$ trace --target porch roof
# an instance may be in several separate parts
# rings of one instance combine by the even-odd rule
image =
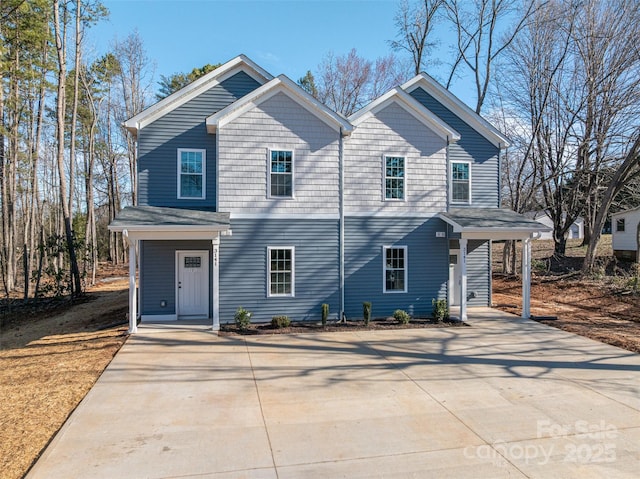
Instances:
[[[135,206],[133,207],[125,207],[116,217],[108,227],[110,231],[119,232],[125,232],[130,237],[137,239],[215,239],[220,232],[230,230],[230,213],[165,207],[143,206]]]
[[[439,217],[453,227],[453,232],[461,234],[463,238],[476,239],[520,239],[527,238],[538,232],[551,231],[551,229],[538,221],[533,220],[511,210],[500,208],[452,208],[448,211],[440,213]]]

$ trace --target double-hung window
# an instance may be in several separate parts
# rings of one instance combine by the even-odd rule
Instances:
[[[465,203],[467,204],[471,202],[471,165],[469,162],[453,161],[451,164],[451,203]]]
[[[268,296],[272,297],[277,296],[286,296],[291,297],[295,296],[295,251],[294,247],[269,247],[267,252],[268,256],[268,270],[267,274],[268,286]]]
[[[385,177],[384,192],[384,196],[385,200],[405,200],[405,158],[401,156],[384,156]]]
[[[294,158],[293,151],[289,150],[269,150],[269,193],[270,197],[278,197],[293,198],[294,194]]]
[[[616,231],[619,232],[624,232],[625,230],[625,218],[621,218],[616,220]]]
[[[178,149],[178,198],[183,199],[205,199],[205,176],[206,150],[200,149]]]
[[[408,291],[407,272],[407,246],[383,246],[383,269],[384,273],[383,284],[383,290],[385,293],[396,292],[404,293]]]

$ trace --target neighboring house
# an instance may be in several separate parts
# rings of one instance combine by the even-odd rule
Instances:
[[[461,319],[466,319],[467,305],[491,306],[490,239],[522,239],[528,247],[523,248],[523,316],[529,316],[530,237],[546,227],[513,212],[499,209],[500,154],[508,139],[424,73],[387,93],[347,119],[324,106],[285,76],[274,77],[244,56],[239,56],[125,122],[126,128],[137,138],[138,205],[124,209],[108,228],[122,232],[130,244],[130,330],[135,332],[138,313],[143,321],[165,321],[186,318],[210,318],[215,330],[221,322],[231,322],[238,305],[253,311],[253,321],[268,321],[275,314],[285,314],[296,320],[320,318],[321,305],[327,302],[334,317],[362,317],[362,302],[371,301],[374,316],[387,316],[398,308],[423,317],[432,313],[432,299],[447,299],[450,305],[459,305]],[[135,280],[138,255],[140,267],[137,290]]]
[[[525,213],[526,216],[546,226],[552,230],[546,231],[540,233],[540,237],[537,239],[548,240],[553,240],[554,237],[553,232],[553,222],[547,210],[543,210],[541,211]],[[584,220],[582,217],[578,217],[571,225],[569,230],[565,235],[567,239],[584,239]]]
[[[638,261],[639,257],[638,253],[640,249],[640,207],[628,210],[612,214],[612,243],[614,255],[619,259],[623,260]]]

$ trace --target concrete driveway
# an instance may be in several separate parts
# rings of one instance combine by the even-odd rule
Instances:
[[[316,478],[537,477],[544,478],[637,477],[640,464],[640,355],[489,309],[470,311],[472,327],[284,336],[218,337],[206,331],[144,328],[129,340],[32,469],[28,478]]]

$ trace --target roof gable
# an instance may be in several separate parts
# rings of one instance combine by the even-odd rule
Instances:
[[[456,141],[460,139],[460,134],[416,100],[399,88],[394,88],[350,116],[349,120],[355,127],[390,105],[395,103],[427,127],[435,132],[444,139],[450,141]]]
[[[406,92],[409,93],[420,87],[461,119],[494,145],[500,148],[505,148],[510,145],[508,138],[460,100],[448,90],[442,86],[434,79],[425,73],[421,73],[399,87]]]
[[[159,118],[174,110],[206,91],[221,83],[225,80],[242,71],[261,84],[265,83],[273,79],[272,75],[267,72],[244,55],[239,55],[212,71],[204,75],[183,88],[163,99],[124,122],[125,128],[135,135],[143,128]]]
[[[630,214],[640,213],[640,207],[635,207],[637,208],[633,208],[621,211],[614,213],[612,213],[612,217],[615,217],[623,215]]]
[[[284,75],[280,75],[216,113],[206,118],[207,132],[214,133],[221,127],[279,93],[283,93],[335,130],[341,131],[344,136],[349,135],[354,128],[346,118],[330,109],[309,94],[298,85]]]

